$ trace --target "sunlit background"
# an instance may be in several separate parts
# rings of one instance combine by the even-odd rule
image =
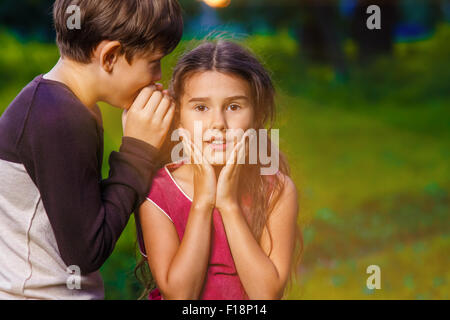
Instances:
[[[186,23],[185,36],[177,49],[163,61],[163,83],[167,84],[177,57],[198,40],[212,34],[240,41],[252,49],[271,71],[278,90],[278,109],[277,126],[280,130],[280,148],[287,154],[300,196],[299,224],[303,230],[305,249],[298,279],[287,291],[286,299],[449,299],[450,287],[450,208],[449,204],[450,176],[450,67],[450,2],[446,0],[341,1],[261,0],[182,0]],[[0,5],[0,114],[25,85],[37,75],[48,71],[58,59],[51,23],[51,0],[1,0]],[[102,268],[107,299],[137,299],[142,288],[133,275],[136,259],[135,226],[132,218],[111,257]],[[119,147],[121,133],[120,110],[102,104],[105,130],[105,154],[103,174],[108,172],[107,154]],[[369,4],[379,4],[382,15],[382,30],[368,30],[366,9]],[[381,270],[381,290],[369,290],[366,285],[366,267],[377,264]]]

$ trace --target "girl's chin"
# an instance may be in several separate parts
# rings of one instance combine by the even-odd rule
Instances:
[[[225,148],[215,148],[208,144],[204,147],[204,153],[206,158],[211,165],[216,166],[223,166],[226,164],[229,154],[227,154],[227,149]]]
[[[216,168],[221,168],[225,166],[225,164],[211,163],[211,167],[212,166]]]
[[[207,158],[208,162],[213,166],[224,166],[226,163],[226,161],[219,161],[221,160]]]
[[[213,152],[207,155],[206,158],[209,163],[214,166],[224,166],[226,163],[226,153],[224,152],[219,152],[215,151],[217,152]]]

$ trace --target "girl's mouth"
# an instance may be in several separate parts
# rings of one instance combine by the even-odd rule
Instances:
[[[227,149],[227,143],[223,141],[214,141],[210,143],[209,142],[210,147],[214,150],[222,151]]]
[[[215,150],[216,151],[221,151],[226,150],[230,142],[229,142],[222,138],[216,137],[211,137],[213,138],[209,141],[207,141],[207,142],[211,149]]]

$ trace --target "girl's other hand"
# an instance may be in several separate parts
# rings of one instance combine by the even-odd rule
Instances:
[[[225,212],[223,209],[239,205],[238,190],[239,177],[242,166],[245,162],[246,156],[248,152],[247,143],[247,138],[249,145],[255,137],[249,133],[252,131],[247,131],[233,149],[226,164],[221,171],[218,179],[217,186],[216,206],[221,212]]]

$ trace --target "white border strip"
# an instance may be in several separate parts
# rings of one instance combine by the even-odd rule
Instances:
[[[146,200],[150,201],[152,203],[163,213],[167,216],[167,219],[168,217],[173,224],[173,221],[167,213],[162,209],[153,201],[147,197]]]
[[[167,165],[165,166],[164,167],[167,173],[172,180],[176,186],[184,195],[188,200],[189,198],[189,201],[193,202],[193,201],[182,189],[175,180],[172,176],[170,172],[167,167]]]

